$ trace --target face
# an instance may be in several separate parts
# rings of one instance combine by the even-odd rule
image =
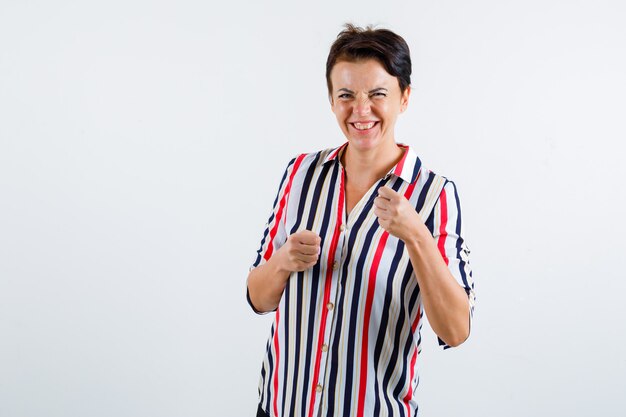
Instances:
[[[353,62],[340,61],[336,63],[331,71],[330,77],[332,85],[331,108],[337,119],[339,125],[353,149],[365,151],[395,143],[394,134],[395,123],[398,115],[407,108],[410,91],[410,86],[402,93],[399,86],[398,79],[387,72],[379,61],[372,59]]]

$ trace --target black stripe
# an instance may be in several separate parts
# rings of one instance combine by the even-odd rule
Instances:
[[[259,265],[261,261],[262,256],[261,255],[264,244],[269,233],[269,226],[273,220],[275,215],[275,211],[277,207],[279,197],[284,184],[287,178],[287,175],[290,169],[295,162],[297,158],[293,158],[288,164],[281,179],[279,187],[273,204],[273,208],[269,218],[261,241],[261,244],[257,252],[257,257],[253,265],[255,267]]]
[[[366,259],[370,250],[377,250],[373,242],[374,236],[381,228],[377,220],[375,218],[365,236],[362,247],[367,249],[360,252],[357,261],[355,275],[356,279],[352,297],[352,303],[350,307],[350,317],[348,331],[348,358],[355,358],[354,353],[355,349],[359,304],[363,301],[356,295],[360,293],[361,285],[366,285],[368,280],[368,275],[364,273]],[[368,199],[367,203],[363,206],[360,218],[364,219],[369,211],[367,207],[372,204],[378,193],[378,189],[388,181],[383,179],[380,180]],[[355,365],[360,366],[351,360],[347,362],[346,373],[346,386],[351,387],[353,383],[352,379],[353,369]],[[349,406],[351,401],[352,390],[346,390],[344,394],[344,415],[348,415],[350,410]],[[398,181],[394,184],[393,188],[396,192],[402,182]]]
[[[413,278],[413,266],[409,261],[402,277],[402,284],[400,288],[400,295],[401,293],[398,320],[395,326],[393,347],[389,361],[389,363],[396,364],[400,353],[400,337],[402,333],[403,324],[411,327],[411,323],[405,316],[405,309],[406,291],[409,284]],[[389,391],[389,383],[395,367],[387,367],[383,380],[383,388],[385,395],[385,403],[389,415],[393,415],[391,400],[387,394]],[[398,239],[398,244],[394,258],[394,262],[392,266],[393,274],[390,274],[390,278],[394,276],[396,272],[398,262],[404,251],[404,242]],[[394,394],[399,405],[400,414],[404,416],[404,406],[397,398],[398,394]],[[419,286],[416,286],[410,298],[416,298],[419,293]],[[392,285],[388,284],[388,292]],[[381,332],[385,327],[381,326]],[[400,378],[400,382],[403,382],[403,378]]]
[[[459,269],[466,292],[469,296],[470,291],[470,287],[468,283],[467,278],[465,271],[465,262],[461,256],[462,246],[464,239],[461,237],[462,221],[460,201],[457,191],[456,185],[450,181],[453,187],[454,193],[455,202],[457,211],[457,220],[455,230],[458,237],[456,244],[456,256],[459,261]]]
[[[297,364],[299,364],[302,347],[300,343],[302,332],[303,289],[305,284],[304,279],[304,272],[298,272],[295,283],[296,289],[296,308],[295,335],[293,336],[295,344],[295,355],[294,362],[296,365],[293,370],[293,381],[297,384],[300,368]],[[297,220],[291,233],[295,233],[301,221],[309,188],[320,154],[318,153],[307,173],[305,181],[306,187],[301,195],[298,210]],[[310,209],[306,229],[311,230],[311,225],[314,218],[319,200],[319,189],[323,180],[318,179],[318,184],[315,188],[312,201],[312,206]],[[295,402],[297,395],[291,395],[290,411],[289,415],[295,415]],[[313,272],[314,276],[319,274],[319,266],[315,265]],[[320,177],[325,176],[324,170]],[[308,386],[305,378],[305,387]],[[287,398],[285,393],[283,398]],[[285,414],[283,409],[283,416]]]
[[[350,229],[348,239],[346,250],[346,258],[344,261],[340,278],[339,289],[340,289],[339,298],[335,306],[335,319],[334,328],[342,328],[343,324],[343,318],[345,314],[346,294],[344,290],[346,286],[349,268],[352,258],[354,244],[359,230],[363,224],[369,211],[364,208]],[[328,379],[328,415],[334,415],[334,405],[337,388],[338,370],[341,366],[339,360],[339,346],[342,338],[346,338],[344,331],[333,340],[330,359],[331,363],[331,372]],[[380,180],[365,206],[372,204],[377,195],[378,188],[384,184],[386,180]],[[352,379],[352,370],[346,373],[350,380],[344,385],[351,388]],[[351,345],[353,352],[354,346],[354,336],[348,336],[348,341]],[[345,411],[349,403],[344,401],[344,414],[347,415]],[[352,297],[353,303],[358,301],[358,297]],[[347,364],[351,369],[352,361],[349,359]],[[349,390],[346,389],[345,396],[349,398]],[[358,269],[355,276],[359,277]],[[360,286],[360,279],[356,283]],[[367,249],[367,244],[362,246]]]
[[[284,340],[287,342],[282,344],[284,348],[281,352],[281,357],[284,364],[283,377],[283,399],[286,398],[287,388],[288,369],[289,345],[289,302],[290,285],[286,285],[283,295],[285,301],[283,306],[282,315],[283,319],[282,322],[282,326],[284,329]],[[286,401],[282,401],[282,410],[281,415],[285,416],[285,409]]]
[[[431,185],[435,177],[435,174],[431,172],[428,177],[425,184],[423,186],[419,196],[415,207],[418,213],[423,207],[425,203],[425,200]]]
[[[295,357],[294,362],[296,365],[293,369],[294,375],[293,379],[294,383],[297,383],[300,368],[297,364],[299,363],[301,350],[300,339],[301,341],[302,325],[303,292],[304,280],[304,272],[298,272],[295,282],[296,290],[296,306],[295,333],[293,337],[295,344]],[[290,416],[294,415],[295,411],[295,402],[296,394],[292,393],[290,408]],[[287,398],[285,391],[283,394],[283,398]],[[285,415],[284,410],[283,411],[283,415]]]
[[[377,393],[382,393],[388,406],[389,413],[391,414],[388,395],[387,385],[380,386],[378,369],[383,346],[386,338],[387,340],[387,333],[389,322],[389,313],[393,291],[393,283],[398,266],[404,251],[404,244],[398,240],[396,249],[387,278],[387,282],[382,311],[380,326],[374,353],[375,385]],[[374,415],[380,415],[380,395],[375,395]],[[393,338],[395,339],[398,337],[398,333]]]
[[[415,182],[417,179],[419,170],[421,169],[421,160],[416,155],[416,160],[411,178],[411,183]]]
[[[399,406],[402,416],[404,416],[404,405],[399,397],[405,383],[411,362],[411,358],[408,356],[414,336],[412,332],[408,332],[404,345],[403,353],[402,370],[401,375],[393,392],[393,396]],[[411,312],[418,308],[416,305],[419,293],[419,287],[416,286],[409,299],[407,311]],[[408,285],[410,279],[412,279],[413,270],[411,266],[405,272],[403,281],[403,285]],[[393,353],[399,356],[399,347],[401,346],[400,333],[398,332],[398,338],[394,342],[394,346],[398,346],[398,350]],[[410,328],[411,324],[410,315],[401,321],[405,321]],[[393,363],[398,359],[395,355]]]
[[[305,176],[302,189],[300,194],[300,198],[298,202],[298,207],[296,220],[289,234],[291,235],[297,231],[301,223],[303,215],[304,210],[306,206],[306,200],[308,196],[310,184],[311,184],[313,176],[317,167],[317,163],[320,157],[320,151],[315,156],[309,167]],[[314,198],[312,203],[315,205],[310,209],[314,212],[317,205],[318,201]],[[308,226],[306,230],[311,230]],[[309,218],[311,217],[309,214]]]
[[[274,365],[273,356],[271,353],[271,349],[272,341],[274,336],[274,332],[277,331],[274,327],[270,333],[270,337],[269,339],[270,343],[268,345],[268,387],[266,393],[266,404],[265,409],[270,409],[270,405],[272,392],[272,388],[271,386],[272,382],[272,378],[271,378],[273,370]]]
[[[338,164],[333,164],[334,168],[332,172],[328,190],[328,194],[325,199],[326,203],[323,220],[320,230],[320,237],[326,236],[326,230],[330,222],[330,217],[332,213],[333,202],[338,176]],[[314,335],[314,327],[316,315],[320,313],[313,308],[309,310],[307,339],[309,342],[306,347],[305,363],[314,366],[314,362],[312,358],[312,354]],[[313,267],[313,275],[321,278],[316,282],[311,282],[311,296],[308,302],[310,306],[315,306],[317,297],[318,288],[324,284],[325,277],[320,276],[320,261]],[[310,389],[309,381],[311,368],[306,366],[304,372],[304,378],[301,415],[306,415],[306,409],[308,401]],[[324,176],[320,175],[316,189],[322,190],[320,188],[329,172],[325,164],[323,172]],[[310,210],[310,217],[316,215],[316,210]],[[314,199],[316,205],[319,199]],[[320,307],[325,309],[325,306]],[[314,221],[310,219],[310,222]]]
[[[258,391],[259,389],[259,395],[262,399],[265,395],[264,391],[262,391],[266,381],[266,376],[265,363],[263,363],[261,371],[261,381]],[[270,340],[268,340],[266,347],[266,356],[270,348]]]

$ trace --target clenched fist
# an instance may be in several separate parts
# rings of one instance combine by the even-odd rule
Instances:
[[[289,236],[285,244],[276,252],[275,256],[278,256],[279,266],[283,271],[294,272],[303,271],[313,267],[319,260],[321,239],[316,233],[308,230],[302,230]]]
[[[409,239],[416,237],[424,226],[423,222],[416,210],[403,195],[398,193],[389,187],[385,186],[379,188],[378,195],[374,201],[374,213],[378,218],[379,223],[381,227],[394,236],[402,240],[406,243]]]

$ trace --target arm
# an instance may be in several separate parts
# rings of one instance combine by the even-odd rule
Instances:
[[[272,311],[277,308],[291,272],[303,271],[314,266],[318,261],[321,240],[319,236],[313,232],[307,230],[303,230],[289,236],[285,244],[273,254],[267,262],[251,270],[247,279],[248,292],[252,306],[259,313]]]
[[[459,284],[451,272],[445,250],[456,251],[456,238],[461,239],[443,223],[443,230],[437,230],[435,236],[437,243],[413,206],[401,195],[387,187],[381,187],[378,197],[375,201],[375,212],[382,227],[390,233],[403,241],[406,247],[420,287],[424,308],[432,328],[439,338],[449,346],[457,346],[465,341],[469,335],[470,327],[470,307],[468,295],[464,287]],[[452,211],[452,207],[440,202],[434,210],[438,211],[447,210]],[[446,188],[441,193],[445,200]],[[449,182],[450,187],[453,191],[453,184]]]
[[[469,336],[469,306],[468,297],[465,291],[455,280],[435,244],[429,231],[421,221],[415,228],[419,231],[405,241],[406,247],[420,287],[424,308],[433,331],[449,346],[457,346],[464,342]]]

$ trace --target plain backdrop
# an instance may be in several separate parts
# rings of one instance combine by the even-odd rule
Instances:
[[[245,302],[245,282],[285,165],[296,154],[340,145],[344,140],[328,104],[324,75],[327,50],[345,22],[390,28],[403,36],[412,49],[412,102],[397,124],[396,140],[412,145],[429,168],[454,180],[459,188],[478,297],[472,337],[461,347],[441,352],[431,330],[425,325],[418,394],[422,416],[622,416],[626,407],[626,320],[625,226],[626,5],[621,1],[564,0],[275,2],[40,1],[0,0],[0,417],[251,416],[255,413],[261,363],[273,315],[256,316]]]

